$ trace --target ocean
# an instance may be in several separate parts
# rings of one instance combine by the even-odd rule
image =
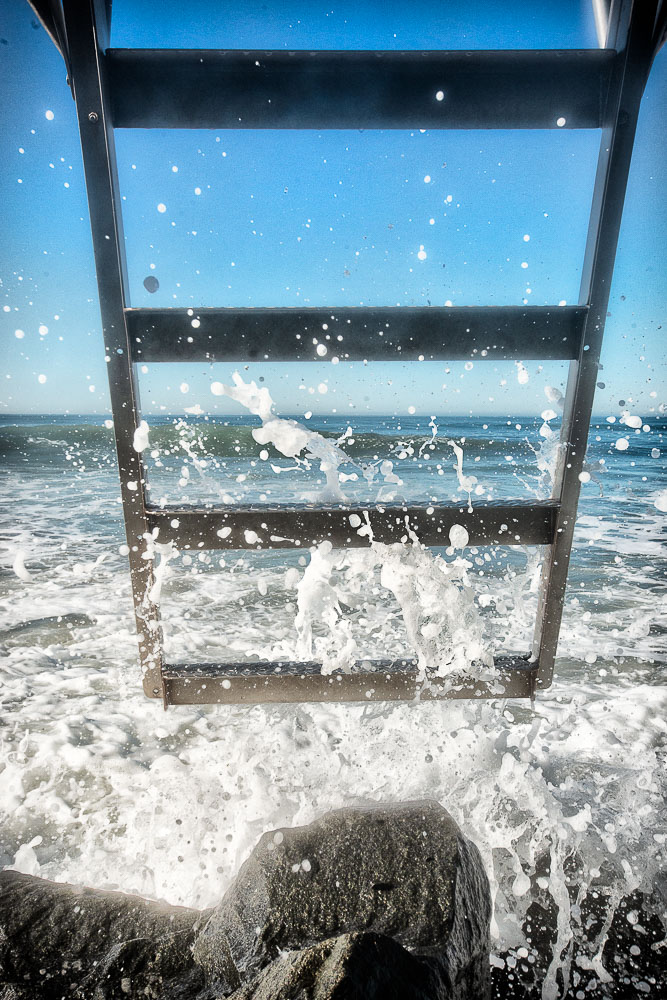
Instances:
[[[194,907],[214,905],[263,830],[305,822],[342,805],[432,797],[443,804],[480,848],[493,889],[493,972],[508,980],[539,981],[542,996],[613,996],[624,975],[634,993],[659,994],[665,965],[667,748],[666,479],[667,418],[653,414],[639,421],[593,420],[554,683],[532,706],[523,702],[201,707],[163,708],[142,694],[112,432],[105,417],[8,415],[0,417],[2,532],[0,536],[0,727],[0,863],[43,877],[139,893]],[[494,654],[529,651],[541,552],[523,547],[418,549],[404,552],[281,551],[161,552],[161,603],[168,660],[321,658],[331,668],[361,656],[428,654],[451,646]],[[314,455],[309,462],[252,435],[261,422],[254,417],[151,417],[146,459],[151,503],[272,503],[327,499],[332,469],[312,449],[314,439],[334,449],[338,496],[361,505],[385,501],[474,502],[548,496],[547,446],[559,419],[551,417],[337,416],[297,418]],[[412,586],[412,622],[391,580],[398,571]],[[609,954],[619,921],[626,928],[621,959]],[[289,417],[280,433],[296,434],[297,419]],[[464,451],[461,475],[452,442]]]

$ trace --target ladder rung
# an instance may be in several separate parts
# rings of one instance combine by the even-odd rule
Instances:
[[[271,702],[347,701],[352,702],[411,700],[418,696],[423,700],[473,698],[531,697],[537,665],[526,657],[502,657],[495,660],[492,678],[478,679],[473,676],[433,679],[425,688],[419,678],[415,659],[356,661],[356,672],[323,674],[320,663],[312,662],[189,664],[165,665],[163,669],[164,695],[167,704],[253,704]]]
[[[470,545],[543,545],[552,544],[559,505],[555,500],[536,502],[476,503],[471,512],[466,505],[403,505],[392,504],[364,507],[311,507],[288,505],[277,508],[241,506],[230,508],[173,507],[160,509],[149,508],[146,513],[149,529],[159,528],[157,540],[163,543],[173,541],[178,548],[205,549],[257,549],[306,547],[327,540],[337,546],[366,547],[369,543],[369,535],[358,531],[370,521],[374,541],[386,543],[399,542],[414,532],[422,544],[430,546],[449,546],[449,529],[455,524],[462,525],[468,533]]]
[[[126,315],[134,362],[235,361],[322,361],[316,350],[316,342],[328,346],[327,360],[335,355],[344,360],[373,360],[416,361],[420,355],[429,360],[496,360],[508,359],[571,360],[579,355],[588,307],[463,307],[403,307],[285,308],[127,309]]]
[[[600,128],[615,51],[609,50],[394,51],[260,51],[108,49],[105,59],[109,77],[112,124],[124,128],[295,128],[299,129],[422,128],[472,129],[553,128],[561,116],[569,128]]]

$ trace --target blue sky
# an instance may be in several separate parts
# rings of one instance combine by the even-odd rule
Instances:
[[[598,133],[561,130],[539,132],[322,132],[128,131],[116,133],[132,304],[140,306],[432,304],[554,304],[576,301],[598,144]],[[3,99],[0,115],[0,181],[4,221],[0,263],[0,332],[5,376],[1,404],[3,412],[107,412],[109,405],[88,216],[75,111],[60,57],[26,5],[4,1],[0,45]],[[467,2],[437,3],[191,3],[184,27],[181,4],[115,0],[114,46],[391,48],[596,47],[593,19],[587,3],[500,4]],[[660,140],[667,124],[667,62],[664,51],[658,56],[643,102],[610,305],[596,413],[618,413],[621,398],[646,415],[667,399],[663,323],[667,298],[667,169]],[[516,365],[487,362],[468,370],[461,364],[252,365],[244,375],[265,378],[283,412],[385,412],[528,413],[544,408],[544,384],[564,384],[565,365],[528,363],[529,383],[518,384]],[[234,365],[165,365],[140,374],[145,412],[178,412],[194,404],[233,413],[233,406],[208,392],[211,380],[229,381]],[[148,275],[159,278],[159,290],[151,296],[142,285]]]

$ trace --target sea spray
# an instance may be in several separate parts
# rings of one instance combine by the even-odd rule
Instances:
[[[367,594],[367,581],[377,577],[374,605],[387,607],[386,594],[393,595],[406,637],[408,655],[416,656],[420,680],[476,672],[493,664],[493,642],[487,632],[482,612],[483,606],[471,585],[468,574],[474,563],[460,555],[449,561],[423,546],[407,520],[404,541],[390,546],[373,541],[368,517],[355,529],[369,537],[370,549],[360,552],[334,551],[329,541],[311,549],[311,558],[297,587],[298,595],[293,649],[283,639],[279,643],[281,655],[298,660],[319,659],[324,673],[352,669],[353,662],[367,658],[367,637],[362,614],[357,614],[357,630],[343,610],[350,607],[350,594]],[[212,385],[213,394],[229,396],[262,421],[261,427],[253,429],[252,436],[259,445],[272,445],[280,454],[308,467],[309,460],[317,460],[326,482],[321,491],[302,493],[303,500],[340,503],[346,499],[340,487],[340,465],[353,463],[340,446],[354,437],[350,426],[334,442],[296,420],[278,417],[269,388],[245,381],[235,372],[232,387],[216,381]],[[463,474],[463,442],[448,441],[456,456],[455,469],[460,488],[467,492],[470,511],[472,490],[481,491],[476,477]],[[178,426],[180,443],[203,476],[207,463],[198,458],[193,447],[196,433],[183,421]],[[378,467],[386,485],[401,484],[390,460],[367,464],[363,472],[371,483]],[[384,640],[389,651],[396,626],[395,615],[391,612],[375,631],[375,641]],[[467,532],[459,525],[452,526],[450,555],[469,544]],[[434,416],[430,418],[431,437],[419,447],[420,456],[426,447],[434,449],[439,430]],[[514,582],[512,588],[515,603],[523,602],[525,592]],[[400,454],[414,453],[411,443],[399,444]],[[381,490],[377,503],[389,499]],[[266,592],[268,584],[262,579],[260,590]],[[369,606],[363,601],[362,612]]]
[[[145,558],[151,560],[153,564],[153,578],[146,596],[148,604],[159,605],[163,586],[169,575],[169,564],[179,556],[178,550],[172,541],[160,544],[157,540],[157,532],[143,536],[146,543]]]
[[[258,388],[255,382],[245,383],[238,373],[234,373],[232,387],[214,383],[221,386],[221,393],[238,402],[262,420],[262,426],[253,430],[252,434],[256,442],[263,445],[272,444],[280,454],[308,467],[309,461],[317,461],[327,485],[315,494],[308,493],[303,496],[304,500],[319,500],[325,502],[345,502],[345,496],[341,490],[339,478],[339,467],[350,461],[349,457],[335,444],[318,433],[305,427],[294,420],[279,417],[274,414],[274,404],[268,389],[264,387]],[[305,459],[299,456],[305,451]]]
[[[373,485],[379,472],[383,482],[376,493],[375,502],[390,502],[395,499],[396,491],[391,487],[403,485],[403,481],[394,470],[394,462],[389,459],[378,459],[361,463],[355,461],[342,446],[348,442],[354,443],[352,427],[348,426],[345,432],[333,440],[294,419],[281,417],[275,413],[275,404],[267,387],[258,387],[254,381],[246,383],[237,371],[232,377],[233,385],[229,386],[219,382],[212,383],[212,391],[217,395],[225,395],[237,402],[262,421],[261,427],[252,429],[252,439],[261,446],[271,445],[283,456],[294,460],[297,468],[310,469],[313,462],[317,463],[325,484],[316,490],[311,489],[301,490],[299,499],[311,503],[346,503],[349,499],[342,490],[341,483],[359,479],[359,473],[369,486]],[[420,447],[419,454],[427,447],[432,448],[439,432],[433,416],[430,421],[431,435]],[[403,446],[400,442],[396,445],[399,459],[415,453],[412,444]],[[277,474],[291,470],[272,465],[273,471]],[[477,483],[474,477],[460,478],[461,482]],[[341,472],[342,466],[352,467],[352,473]]]
[[[538,696],[535,712],[518,702],[273,706],[161,708],[141,695],[126,557],[117,555],[123,539],[109,431],[103,428],[62,426],[23,436],[8,460],[7,537],[0,542],[3,568],[0,626],[45,619],[22,633],[0,634],[3,650],[0,742],[2,861],[50,878],[144,893],[185,905],[213,906],[264,829],[307,822],[334,806],[433,796],[447,806],[482,851],[494,894],[493,961],[518,979],[532,969],[549,997],[569,989],[587,995],[601,990],[601,960],[619,983],[615,957],[629,959],[649,941],[649,909],[621,908],[629,892],[655,893],[665,868],[667,679],[664,674],[664,612],[654,582],[664,563],[663,514],[654,506],[657,486],[649,447],[661,444],[658,430],[646,437],[645,454],[609,456],[612,493],[603,501],[585,502],[578,523],[555,685]],[[220,554],[175,554],[161,586],[171,661],[274,657],[294,648],[295,589],[310,565],[308,552],[224,553],[224,573],[217,571]],[[461,550],[493,650],[525,650],[536,598],[525,571],[527,549],[477,549]],[[334,559],[331,572],[340,607],[358,649],[409,655],[400,606],[391,591],[365,572],[368,550],[361,550],[356,573]],[[10,572],[26,511],[31,519],[30,583]],[[632,954],[613,955],[605,944],[619,919],[625,926]],[[643,992],[652,971],[626,965],[628,995]],[[63,631],[47,621],[84,610],[90,619]],[[618,435],[602,426],[598,454],[605,455]],[[311,632],[316,649],[326,630],[314,615]],[[659,969],[666,946],[645,945]],[[170,430],[151,425],[151,444]],[[239,429],[223,427],[230,439]]]
[[[458,443],[451,439],[447,443],[454,451],[456,460],[454,466],[460,489],[468,495],[468,511],[472,513],[472,491],[476,488],[477,482],[477,478],[473,476],[466,476],[463,472],[463,460],[464,454],[462,446],[464,442]]]
[[[350,580],[343,595],[342,589],[336,586],[334,573],[337,565],[345,561],[346,553],[334,549],[330,541],[324,541],[312,549],[309,562],[297,586],[298,608],[294,623],[296,632],[295,654],[298,659],[305,660],[322,657],[322,674],[329,674],[338,668],[348,673],[359,652],[349,623],[342,610],[343,597],[350,591]],[[366,553],[355,553],[354,568],[364,573],[366,560],[362,558]],[[313,632],[316,622],[326,633],[315,642]]]
[[[346,551],[336,553],[328,540],[312,549],[310,562],[298,586],[298,611],[295,619],[297,659],[321,657],[325,674],[337,669],[349,670],[356,657],[363,658],[364,650],[359,650],[341,609],[341,597],[336,588],[334,569],[346,567],[365,581],[378,572],[381,587],[391,592],[399,605],[409,643],[416,654],[421,681],[427,679],[427,671],[438,678],[493,664],[493,657],[483,639],[483,624],[465,573],[473,564],[458,556],[450,563],[426,550],[407,523],[407,542],[387,545],[371,541],[370,549],[349,560]],[[269,388],[246,382],[235,372],[232,387],[213,382],[215,394],[231,397],[261,419],[262,426],[253,430],[253,436],[260,445],[272,444],[280,453],[298,462],[317,458],[327,483],[317,496],[310,493],[304,499],[344,502],[339,480],[339,466],[350,461],[338,445],[352,435],[351,427],[335,444],[295,420],[277,417]],[[460,486],[470,494],[478,480],[462,475],[463,447],[450,440],[457,459],[456,468]],[[396,480],[391,462],[385,461],[379,468],[387,482]],[[315,643],[313,632],[314,622],[320,622],[328,636]],[[435,418],[431,418],[432,442],[438,434]]]
[[[136,452],[141,453],[149,447],[149,437],[150,427],[146,420],[142,419],[134,431],[133,440],[133,447]]]
[[[298,607],[295,623],[296,635],[295,656],[302,659],[322,659],[324,674],[337,669],[350,670],[356,660],[364,660],[369,654],[363,627],[355,636],[349,619],[341,609],[359,608],[359,618],[372,607],[386,609],[385,620],[372,627],[382,632],[395,630],[397,612],[406,631],[409,654],[417,657],[420,680],[476,672],[493,661],[481,616],[467,574],[473,563],[459,556],[450,561],[432,553],[412,539],[405,543],[385,544],[372,541],[368,549],[343,551],[334,549],[327,540],[311,550],[310,560],[298,585]],[[393,595],[395,602],[388,603],[385,595]]]

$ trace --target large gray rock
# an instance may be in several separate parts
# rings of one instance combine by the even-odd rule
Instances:
[[[446,985],[437,970],[412,955],[394,940],[383,935],[368,932],[345,935],[324,941],[304,950],[283,955],[265,968],[251,982],[234,992],[228,1000],[337,1000],[438,1000],[447,996]]]
[[[135,996],[189,1000],[197,995],[205,984],[202,971],[194,964],[191,949],[195,934],[194,923],[203,916],[201,912],[152,902],[139,897],[115,892],[106,892],[57,883],[11,871],[1,871],[0,876],[0,982],[4,989],[0,994],[4,999],[29,997],[33,1000],[59,1000],[64,996],[89,1000],[113,1000]]]
[[[299,950],[353,932],[372,932],[389,937],[418,956],[428,959],[446,984],[449,996],[483,998],[488,992],[489,921],[491,908],[488,881],[477,848],[465,839],[451,816],[436,801],[423,801],[363,810],[345,809],[328,814],[308,826],[283,829],[265,834],[195,941],[194,955],[212,982],[217,980],[222,994],[246,983],[285,951]]]

